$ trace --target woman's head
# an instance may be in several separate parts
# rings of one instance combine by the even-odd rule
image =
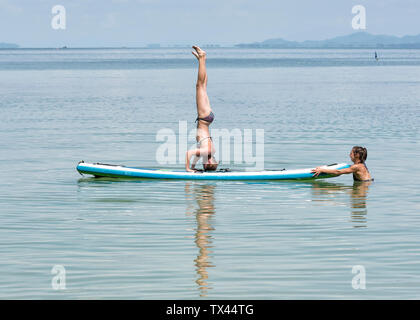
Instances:
[[[209,157],[206,163],[203,163],[203,167],[205,171],[215,171],[217,168],[218,164],[214,157]]]
[[[363,147],[359,146],[354,146],[351,151],[350,156],[351,160],[354,162],[358,161],[359,162],[363,163],[366,161],[367,157],[367,149]]]

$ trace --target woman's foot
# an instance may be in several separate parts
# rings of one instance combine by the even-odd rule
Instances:
[[[198,59],[205,59],[206,57],[206,52],[199,47],[197,46],[192,46],[192,47],[195,51],[196,52],[192,51],[192,52],[194,56]]]

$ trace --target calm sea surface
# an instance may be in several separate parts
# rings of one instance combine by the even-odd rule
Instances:
[[[266,168],[302,168],[337,162],[350,162],[348,155],[353,145],[363,145],[369,150],[367,164],[376,181],[370,184],[355,184],[350,175],[313,182],[212,182],[97,179],[80,176],[74,168],[80,160],[148,167],[183,168],[183,163],[166,165],[156,162],[156,151],[162,143],[155,140],[158,131],[166,128],[177,132],[179,121],[188,121],[188,130],[194,130],[196,62],[188,49],[83,49],[52,50],[0,50],[0,298],[33,299],[206,299],[420,299],[420,207],[419,134],[420,112],[420,50],[383,50],[378,52],[380,60],[375,62],[372,50],[266,50],[208,49],[209,95],[216,118],[211,128],[264,129]],[[54,290],[57,275],[51,271],[56,265],[65,267],[65,290]],[[220,167],[241,168],[233,163],[222,163]],[[364,277],[365,289],[357,289]]]

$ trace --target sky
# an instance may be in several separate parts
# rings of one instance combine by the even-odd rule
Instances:
[[[22,47],[60,47],[65,45],[69,47],[135,47],[155,43],[166,45],[198,43],[202,45],[207,44],[233,45],[239,43],[255,42],[273,38],[281,38],[292,41],[321,40],[352,33],[353,5],[363,5],[366,9],[366,31],[373,34],[384,34],[400,36],[420,34],[420,0],[414,0],[224,0],[0,0],[0,42],[16,43]],[[62,5],[66,11],[66,29],[53,29],[51,22],[54,16],[51,9],[57,5]]]

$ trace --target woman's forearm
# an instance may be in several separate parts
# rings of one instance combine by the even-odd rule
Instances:
[[[191,155],[190,151],[187,151],[186,154],[185,164],[185,168],[188,170],[190,165],[190,161]]]
[[[194,155],[194,158],[191,164],[191,168],[194,169],[197,162],[198,162],[199,159],[200,158]]]
[[[185,167],[187,171],[190,170],[190,161],[192,156],[194,156],[196,157],[193,161],[192,165],[194,169],[194,167],[198,160],[199,154],[200,154],[198,149],[194,150],[190,150],[186,152]]]

